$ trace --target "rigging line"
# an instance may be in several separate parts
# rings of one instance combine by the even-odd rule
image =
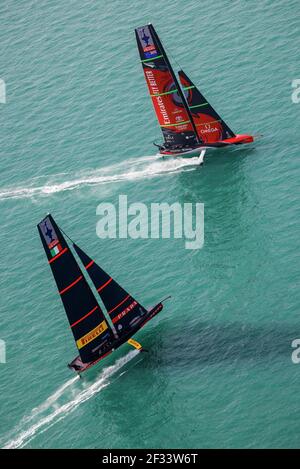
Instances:
[[[177,60],[175,56],[173,56],[173,55],[166,45],[164,44],[163,46],[165,49],[168,55],[169,56],[173,59],[171,60],[174,61],[179,70],[182,70],[182,68],[178,61]]]
[[[59,229],[72,243],[72,244],[76,244],[75,243],[65,232],[59,225],[57,225]]]

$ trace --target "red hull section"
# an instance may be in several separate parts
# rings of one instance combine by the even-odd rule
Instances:
[[[246,134],[241,134],[234,137],[222,140],[217,141],[213,143],[207,143],[201,144],[197,146],[188,148],[180,148],[172,150],[166,149],[162,146],[159,151],[160,154],[166,156],[182,156],[186,154],[192,153],[198,150],[200,151],[205,148],[217,148],[234,145],[246,144],[254,142],[254,137],[250,135]]]
[[[244,134],[239,134],[234,137],[222,140],[220,143],[231,144],[240,144],[251,143],[254,141],[254,137],[250,135]]]

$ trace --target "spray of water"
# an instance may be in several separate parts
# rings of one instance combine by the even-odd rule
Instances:
[[[41,405],[32,410],[31,414],[23,419],[13,432],[16,436],[12,438],[4,445],[3,449],[21,448],[30,442],[38,433],[42,433],[53,425],[66,417],[71,412],[81,405],[110,384],[110,378],[114,375],[138,354],[139,350],[133,350],[126,355],[118,359],[114,365],[105,368],[97,379],[92,384],[82,381],[80,389],[74,387],[75,383],[79,381],[77,376],[69,380],[44,401]],[[58,400],[63,397],[68,398],[66,403],[60,404]]]
[[[199,163],[198,158],[180,158],[165,160],[152,156],[126,160],[119,164],[113,165],[88,173],[79,173],[70,179],[65,179],[69,177],[65,173],[51,177],[53,182],[35,186],[31,185],[24,187],[13,187],[0,190],[0,200],[20,198],[28,198],[36,196],[48,196],[60,192],[74,190],[86,186],[95,186],[105,184],[136,180],[161,176],[180,171],[188,167],[192,171]],[[36,182],[36,180],[32,180],[32,184]],[[63,181],[57,181],[63,178]]]

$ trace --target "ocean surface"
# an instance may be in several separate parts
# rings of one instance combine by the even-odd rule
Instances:
[[[214,448],[296,448],[300,446],[300,366],[291,361],[293,339],[300,338],[300,192],[299,135],[300,105],[292,103],[292,80],[300,78],[299,63],[300,37],[299,23],[300,5],[298,1],[224,1],[171,0],[53,1],[3,0],[0,7],[1,77],[6,83],[6,104],[0,104],[0,159],[1,272],[0,283],[1,309],[0,338],[6,342],[6,363],[0,363],[0,447],[35,448],[191,448],[195,447]],[[76,356],[75,344],[35,226],[48,211],[81,247],[147,307],[169,294],[173,296],[161,313],[135,336],[150,352],[141,354],[125,345],[79,380],[65,365]],[[264,136],[251,146],[207,152],[203,167],[195,165],[195,160],[163,160],[156,157],[152,141],[162,138],[144,81],[135,42],[134,27],[153,22],[176,68],[176,60],[237,133],[248,132]],[[128,202],[205,203],[205,241],[202,250],[185,250],[184,239],[99,239],[96,234],[96,208],[102,201],[117,204],[120,193],[128,196]]]

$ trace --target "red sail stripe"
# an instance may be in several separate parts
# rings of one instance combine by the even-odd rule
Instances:
[[[68,248],[65,248],[54,257],[48,261],[49,263],[49,264],[56,260],[58,258],[67,251],[68,251]]]
[[[79,282],[83,277],[82,275],[80,276],[73,282],[65,288],[63,290],[59,291],[60,296],[61,295],[67,291]]]
[[[87,269],[93,265],[94,264],[94,260],[93,260],[85,266],[85,269]]]
[[[112,312],[124,303],[130,296],[131,295],[127,295],[121,302],[112,309],[109,311],[108,310],[108,314],[112,313]]]
[[[111,278],[96,290],[99,292],[107,286],[112,280],[112,278]]]
[[[96,306],[89,312],[78,320],[72,324],[71,325],[70,327],[72,328],[73,327],[79,323],[87,317],[91,315],[98,307],[98,305]]]

